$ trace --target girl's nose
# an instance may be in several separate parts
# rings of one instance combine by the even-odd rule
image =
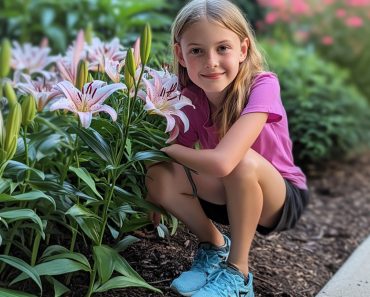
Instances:
[[[206,60],[205,67],[209,69],[210,68],[215,68],[217,67],[219,62],[218,63],[217,55],[215,53],[211,52],[209,52],[206,57]]]

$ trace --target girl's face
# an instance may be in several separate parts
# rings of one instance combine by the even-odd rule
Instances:
[[[189,26],[183,34],[179,43],[175,45],[175,53],[181,65],[186,68],[191,81],[204,90],[209,100],[217,107],[224,97],[226,88],[235,78],[239,70],[239,64],[245,60],[248,49],[248,38],[241,41],[236,33],[214,22],[210,22],[203,17],[201,20]]]

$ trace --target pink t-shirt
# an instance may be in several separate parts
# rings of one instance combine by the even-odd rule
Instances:
[[[289,135],[287,116],[280,97],[280,86],[276,75],[270,72],[266,72],[256,76],[251,89],[247,104],[241,113],[241,116],[248,113],[259,112],[264,112],[268,113],[268,117],[267,122],[260,134],[251,148],[257,152],[270,162],[281,174],[285,178],[301,189],[307,189],[306,178],[301,169],[294,164],[292,152],[292,142]],[[176,142],[188,147],[193,147],[198,140],[202,148],[207,149],[212,149],[216,147],[219,141],[217,135],[217,131],[211,120],[209,103],[205,94],[197,85],[192,85],[182,90],[182,94],[192,100],[195,109],[189,106],[187,106],[182,109],[188,117],[190,124],[189,130],[185,134],[181,128],[180,132]]]

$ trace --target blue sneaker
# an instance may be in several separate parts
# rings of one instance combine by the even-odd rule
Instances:
[[[221,263],[219,270],[214,272],[209,276],[208,283],[195,294],[191,296],[196,297],[254,297],[253,284],[253,277],[252,273],[248,273],[248,280],[246,281],[245,277],[238,269],[231,265],[225,263]]]
[[[173,280],[170,287],[175,291],[183,296],[191,296],[204,286],[206,285],[208,276],[212,273],[220,268],[220,263],[226,260],[229,254],[231,241],[228,237],[224,235],[225,245],[221,247],[217,247],[209,243],[199,243],[197,254],[194,258],[193,263],[189,271],[181,273],[179,277]]]

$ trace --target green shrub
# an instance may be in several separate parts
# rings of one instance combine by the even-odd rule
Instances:
[[[325,160],[343,157],[357,148],[369,144],[370,134],[370,113],[368,103],[355,87],[348,83],[348,74],[343,70],[319,57],[315,53],[286,44],[282,45],[263,43],[263,46],[267,53],[267,57],[270,69],[278,75],[280,81],[282,98],[289,117],[290,131],[294,146],[295,157],[301,164],[305,161],[318,163]]]
[[[37,0],[24,1],[22,0],[4,0],[0,2],[0,36],[6,36],[11,39],[15,39],[22,43],[27,42],[34,44],[40,43],[42,37],[48,37],[51,47],[57,52],[64,52],[67,46],[74,38],[79,30],[86,28],[91,23],[96,34],[102,39],[107,40],[117,37],[125,44],[132,44],[134,38],[136,38],[136,34],[145,23],[150,23],[156,37],[153,41],[154,50],[163,50],[163,43],[167,41],[168,34],[161,33],[161,31],[168,31],[171,21],[169,17],[162,12],[168,5],[165,0],[142,0],[138,1],[126,0],[122,1],[104,0],[77,0],[59,1]]]

